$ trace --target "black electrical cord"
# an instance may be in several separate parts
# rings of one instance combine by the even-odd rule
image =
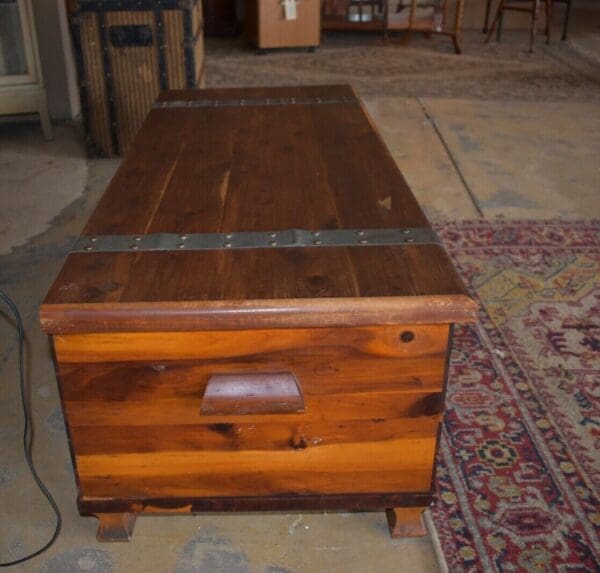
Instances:
[[[55,530],[50,540],[43,546],[35,552],[13,561],[7,562],[0,562],[0,567],[7,567],[16,565],[29,560],[41,554],[53,545],[60,533],[62,526],[62,516],[58,506],[51,494],[38,475],[33,463],[31,451],[33,439],[33,433],[31,409],[25,382],[24,355],[24,347],[25,335],[22,318],[17,307],[11,299],[4,293],[0,289],[0,297],[10,309],[15,319],[18,332],[19,375],[21,399],[24,417],[23,446],[26,461],[32,475],[40,490],[44,495],[56,514],[56,525]]]

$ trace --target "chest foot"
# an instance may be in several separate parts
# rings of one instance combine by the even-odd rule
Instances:
[[[97,541],[101,542],[105,542],[122,541],[120,542],[130,541],[135,524],[136,516],[131,513],[101,513],[96,515],[99,520],[99,527],[97,533]]]
[[[386,510],[386,514],[391,538],[411,537],[419,537],[427,535],[422,519],[422,513],[427,508],[421,507],[411,507],[407,508],[391,508]]]

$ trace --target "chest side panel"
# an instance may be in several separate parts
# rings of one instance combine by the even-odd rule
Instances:
[[[375,492],[426,492],[430,490],[437,434],[440,421],[449,326],[410,326],[223,332],[163,333],[96,335],[68,335],[55,338],[61,388],[83,499],[114,497],[135,498],[326,494]],[[290,371],[299,383],[305,411],[285,414],[209,415],[201,413],[202,400],[210,375],[222,373],[264,373]]]

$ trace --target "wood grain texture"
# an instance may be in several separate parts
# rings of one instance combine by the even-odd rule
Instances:
[[[262,356],[277,353],[283,354],[283,360],[294,360],[294,356],[305,355],[309,359],[320,351],[330,356],[341,348],[350,356],[362,353],[373,358],[396,357],[416,358],[431,355],[445,355],[449,329],[447,325],[396,325],[392,326],[368,326],[341,328],[288,329],[264,329],[229,331],[158,332],[67,334],[53,337],[56,354],[60,363],[153,360],[174,360],[249,357],[257,364]]]
[[[394,440],[359,443],[310,446],[298,450],[224,451],[140,453],[96,455],[77,455],[80,482],[84,493],[92,497],[138,497],[163,495],[169,497],[243,495],[267,495],[271,493],[356,493],[382,490],[425,491],[429,489],[435,437],[421,439],[399,438]]]
[[[194,424],[132,425],[120,424],[117,419],[107,420],[106,424],[114,423],[114,425],[78,425],[74,431],[78,454],[83,455],[126,454],[131,452],[146,453],[170,451],[190,452],[209,451],[234,451],[246,450],[259,451],[296,450],[325,443],[338,444],[350,444],[357,442],[387,441],[401,435],[421,439],[435,435],[439,422],[439,414],[414,417],[385,419],[381,418],[336,420],[306,419],[285,420],[280,418],[274,421],[255,419],[251,422],[235,422],[235,417],[206,424],[200,417]]]
[[[254,249],[239,251],[103,253],[71,254],[41,308],[43,329],[51,333],[63,407],[76,476],[80,512],[99,515],[101,538],[128,538],[131,514],[255,509],[390,509],[392,535],[416,533],[416,516],[431,500],[436,452],[441,424],[452,323],[474,320],[477,310],[440,245],[411,245],[402,247]],[[292,228],[318,229],[422,227],[429,225],[360,103],[157,109],[151,112],[84,231],[84,235],[177,232],[273,231]],[[167,92],[162,100],[355,96],[348,86]]]
[[[427,532],[422,520],[422,514],[426,507],[396,507],[386,509],[386,515],[390,532],[391,538],[416,537],[426,536]]]
[[[316,494],[249,496],[206,497],[136,498],[95,498],[79,497],[77,503],[80,513],[84,515],[95,515],[102,512],[125,512],[158,514],[187,513],[210,511],[259,511],[263,510],[280,511],[323,511],[328,510],[359,511],[382,510],[391,507],[427,507],[433,500],[432,492],[399,492],[374,492],[355,494]]]
[[[280,494],[299,495],[314,493],[333,494],[382,491],[429,492],[437,434],[442,412],[442,391],[449,331],[448,325],[401,325],[394,327],[230,332],[154,333],[90,335],[67,335],[55,338],[64,407],[74,452],[82,497],[89,498],[186,498]],[[304,402],[304,412],[265,415],[261,413],[216,415],[202,412],[201,406],[210,377],[219,373],[279,372],[285,367],[296,377]],[[68,362],[78,356],[86,362]]]
[[[130,541],[136,521],[136,516],[131,513],[99,513],[95,516],[99,519],[99,526],[96,537],[98,542],[116,542],[114,541],[125,542]]]
[[[444,297],[428,296],[373,298],[341,298],[297,299],[238,301],[234,309],[230,303],[220,301],[192,302],[180,301],[121,303],[70,303],[41,306],[40,314],[41,325],[45,331],[58,334],[73,333],[122,331],[175,331],[217,329],[282,328],[338,327],[380,324],[385,325],[394,325],[399,323],[432,324],[463,322],[475,322],[477,315],[477,304],[465,295],[449,295]]]
[[[304,411],[304,403],[300,389],[294,376],[291,372],[244,372],[212,374],[202,398],[201,413],[205,415],[220,415],[259,414],[268,415],[286,413],[298,413]]]
[[[215,232],[279,230],[293,228],[383,228],[429,226],[390,154],[359,103],[152,110],[82,234],[131,234],[165,232]],[[345,301],[365,299],[389,308],[397,321],[408,322],[407,316],[427,315],[434,322],[449,322],[448,307],[457,321],[473,319],[474,307],[442,247],[434,245],[398,247],[346,247],[236,251],[71,254],[42,306],[43,327],[52,333],[87,327],[71,311],[75,306],[94,314],[94,321],[114,330],[162,329],[171,329],[183,312],[179,305],[190,304],[203,328],[220,328],[233,312],[243,314],[244,304],[264,309],[290,300],[313,325],[324,314],[346,324],[358,316]],[[268,88],[168,92],[163,99],[344,96],[355,96],[348,86]],[[247,328],[260,313],[243,317]]]

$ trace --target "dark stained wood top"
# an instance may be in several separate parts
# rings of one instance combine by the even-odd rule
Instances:
[[[390,154],[360,103],[190,108],[152,110],[84,230],[82,235],[258,231],[307,229],[423,227],[429,225]],[[474,320],[475,309],[443,248],[433,245],[398,247],[369,247],[219,251],[70,254],[41,308],[42,326],[49,332],[80,332],[120,330],[158,330],[309,326],[405,322],[456,322]],[[350,86],[304,87],[174,91],[163,94],[160,100],[355,96]]]

